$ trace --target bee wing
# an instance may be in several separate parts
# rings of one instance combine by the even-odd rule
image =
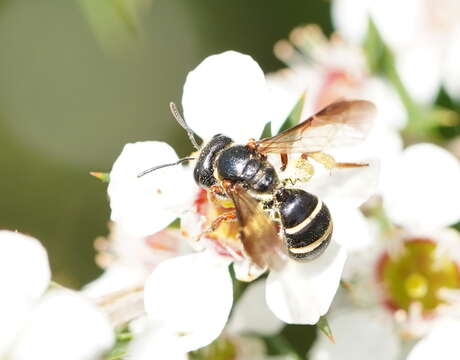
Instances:
[[[372,119],[376,112],[376,109],[373,103],[363,100],[354,100],[348,101],[344,100],[333,103],[329,105],[303,122],[272,137],[263,139],[256,141],[257,151],[264,154],[273,153],[301,153],[316,152],[335,147],[346,146],[355,144],[363,140],[369,132],[372,125]]]
[[[227,192],[234,203],[236,210],[238,220],[241,227],[240,236],[245,250],[255,264],[261,268],[265,268],[267,266],[271,268],[280,268],[282,263],[280,256],[281,246],[281,239],[278,234],[276,226],[261,208],[258,201],[251,196],[241,185],[235,184],[227,188]]]

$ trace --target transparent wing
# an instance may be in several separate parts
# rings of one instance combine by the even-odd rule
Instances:
[[[240,184],[234,184],[226,188],[227,193],[233,201],[236,209],[238,220],[241,226],[240,235],[245,250],[255,264],[262,268],[269,267],[279,269],[282,265],[282,260],[280,256],[282,243],[281,239],[278,234],[276,226],[269,218],[260,206],[258,201],[251,196]]]
[[[322,110],[301,123],[273,137],[262,139],[256,142],[257,151],[264,154],[273,153],[301,153],[316,152],[331,148],[352,145],[359,143],[366,137],[372,126],[372,120],[376,113],[376,109],[372,102],[361,100],[352,100],[350,101],[340,101],[330,104]]]

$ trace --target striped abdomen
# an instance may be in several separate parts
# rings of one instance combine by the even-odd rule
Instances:
[[[333,227],[330,213],[326,205],[317,197],[309,193],[299,189],[280,189],[276,194],[276,198],[284,233],[286,243],[290,256],[298,260],[309,260],[315,258],[323,253],[330,241]]]

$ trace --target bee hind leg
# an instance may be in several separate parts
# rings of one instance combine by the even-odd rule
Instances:
[[[346,168],[365,167],[370,165],[366,163],[341,162],[336,162],[334,158],[330,155],[322,152],[316,152],[314,153],[302,154],[302,156],[309,157],[310,157],[319,163],[323,165],[326,169],[341,168]]]
[[[288,155],[285,153],[281,153],[280,156],[281,160],[281,164],[282,164],[280,168],[281,171],[285,171],[288,164]]]
[[[336,166],[334,167],[341,168],[351,168],[362,167],[366,167],[370,165],[367,163],[355,163],[343,162],[339,162],[341,163],[336,163]]]

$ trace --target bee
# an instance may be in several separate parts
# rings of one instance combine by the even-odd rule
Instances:
[[[369,164],[351,163],[337,163],[329,156],[321,151],[332,148],[352,144],[363,138],[369,130],[375,107],[371,102],[360,100],[340,101],[331,104],[301,123],[274,136],[258,140],[249,140],[247,144],[237,144],[229,137],[219,133],[201,147],[197,144],[192,131],[180,115],[174,104],[170,104],[171,110],[178,123],[185,129],[192,143],[198,151],[197,158],[184,158],[175,163],[162,165],[146,170],[137,176],[142,176],[157,169],[196,159],[193,175],[197,184],[218,197],[231,199],[235,207],[213,220],[210,231],[214,231],[224,221],[237,220],[240,226],[240,239],[247,254],[258,267],[274,267],[278,260],[280,251],[287,250],[287,254],[292,258],[299,261],[308,261],[316,258],[324,252],[330,242],[333,231],[333,224],[328,206],[316,196],[301,189],[287,187],[287,181],[280,179],[280,174],[286,169],[290,154],[301,154],[301,159],[307,161],[310,156],[328,168],[339,167],[361,167]],[[278,169],[267,159],[270,154],[280,155],[281,165]]]

